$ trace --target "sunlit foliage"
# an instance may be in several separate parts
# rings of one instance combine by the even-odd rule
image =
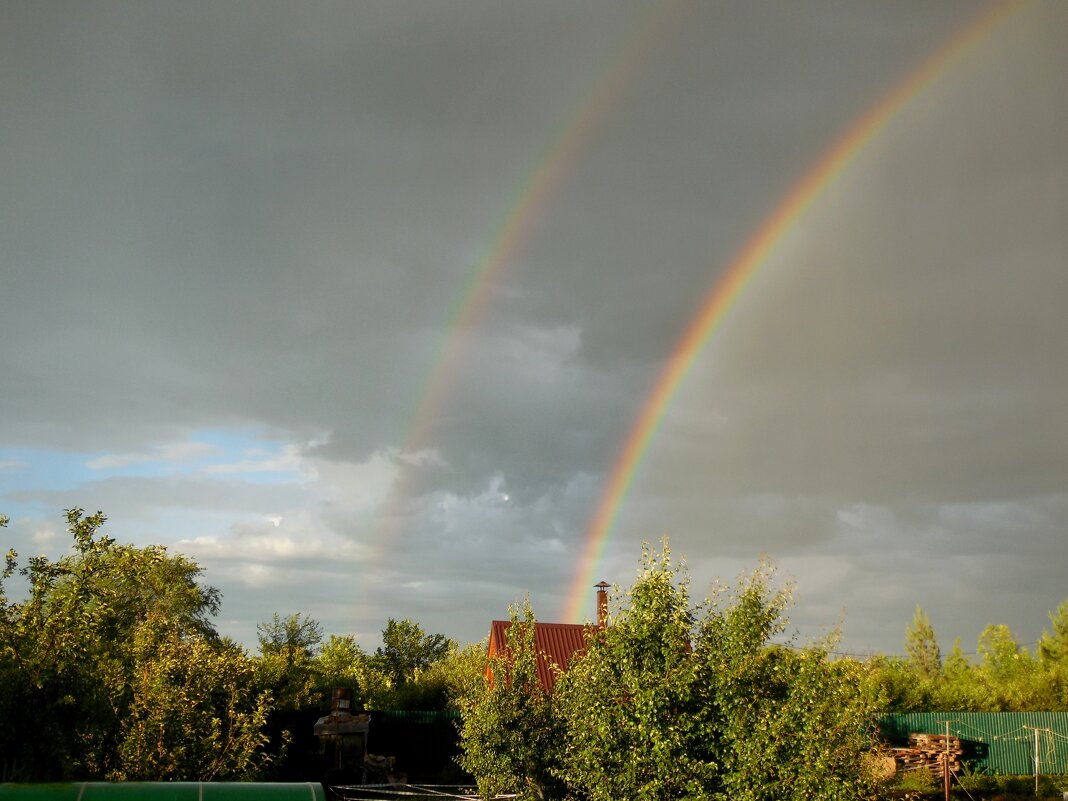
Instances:
[[[554,693],[547,697],[532,674],[533,640],[523,638],[524,625],[533,627],[533,615],[515,621],[512,666],[492,664],[493,676],[506,675],[510,681],[488,683],[464,705],[464,766],[474,773],[484,794],[507,787],[528,797],[584,798],[593,800],[686,798],[697,799],[852,799],[865,797],[871,787],[862,764],[878,695],[857,662],[832,660],[826,645],[801,646],[776,640],[783,631],[791,590],[776,585],[774,569],[765,564],[700,605],[691,604],[685,567],[673,565],[666,544],[659,553],[645,547],[640,575],[603,630],[590,630],[588,651],[558,680]]]
[[[270,705],[270,696],[251,692],[247,679],[254,668],[245,653],[220,640],[210,622],[219,607],[219,592],[199,582],[201,570],[195,563],[160,546],[142,548],[119,544],[99,531],[106,517],[74,508],[66,514],[74,549],[56,562],[37,555],[19,569],[17,554],[9,551],[3,580],[19,571],[29,584],[25,601],[9,601],[0,582],[0,746],[3,779],[19,781],[80,778],[241,778],[254,775],[266,760],[259,728]]]

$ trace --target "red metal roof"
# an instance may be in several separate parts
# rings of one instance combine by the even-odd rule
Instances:
[[[557,672],[551,668],[553,664],[561,671],[566,671],[575,656],[585,651],[586,645],[587,626],[579,624],[544,623],[539,622],[535,624],[535,645],[539,655],[537,667],[540,683],[547,692],[554,688]],[[510,621],[494,620],[491,625],[489,656],[507,655],[507,631],[511,624]]]

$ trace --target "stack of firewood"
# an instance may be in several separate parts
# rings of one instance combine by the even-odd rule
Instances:
[[[893,748],[895,760],[900,769],[907,770],[926,768],[937,776],[942,774],[942,767],[948,756],[950,771],[960,772],[962,749],[960,740],[954,736],[914,733],[909,736],[909,748]]]

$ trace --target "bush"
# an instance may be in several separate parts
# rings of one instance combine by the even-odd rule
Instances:
[[[666,544],[659,554],[644,546],[641,574],[603,629],[589,629],[585,654],[576,656],[550,696],[540,687],[535,670],[534,619],[528,607],[521,621],[515,614],[509,634],[510,659],[492,663],[493,683],[474,687],[462,704],[462,766],[476,777],[482,796],[511,791],[529,799],[562,798],[598,801],[681,799],[724,801],[793,801],[853,801],[872,798],[876,787],[863,758],[870,747],[876,695],[865,668],[853,660],[833,660],[827,646],[771,643],[783,632],[792,590],[776,586],[774,569],[767,563],[696,607],[691,605],[684,567],[673,567]]]

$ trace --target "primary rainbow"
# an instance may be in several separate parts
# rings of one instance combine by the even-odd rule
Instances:
[[[399,456],[409,455],[429,446],[433,428],[446,399],[471,333],[477,327],[502,276],[528,238],[532,228],[580,155],[608,118],[643,65],[677,23],[690,0],[671,0],[655,7],[637,23],[577,107],[577,111],[566,120],[541,156],[534,161],[483,256],[478,262],[450,317],[449,332],[434,362],[407,430]],[[398,475],[379,514],[372,546],[380,549],[398,519],[400,503],[406,490],[402,474]]]
[[[583,610],[589,600],[597,568],[617,516],[651,440],[679,386],[702,349],[723,322],[731,308],[761,266],[808,209],[899,112],[1005,20],[1025,4],[1025,0],[1012,0],[991,6],[942,45],[938,50],[855,121],[786,195],[762,223],[719,278],[675,348],[649,394],[614,463],[610,476],[588,528],[585,544],[566,607],[565,621],[583,622]]]

